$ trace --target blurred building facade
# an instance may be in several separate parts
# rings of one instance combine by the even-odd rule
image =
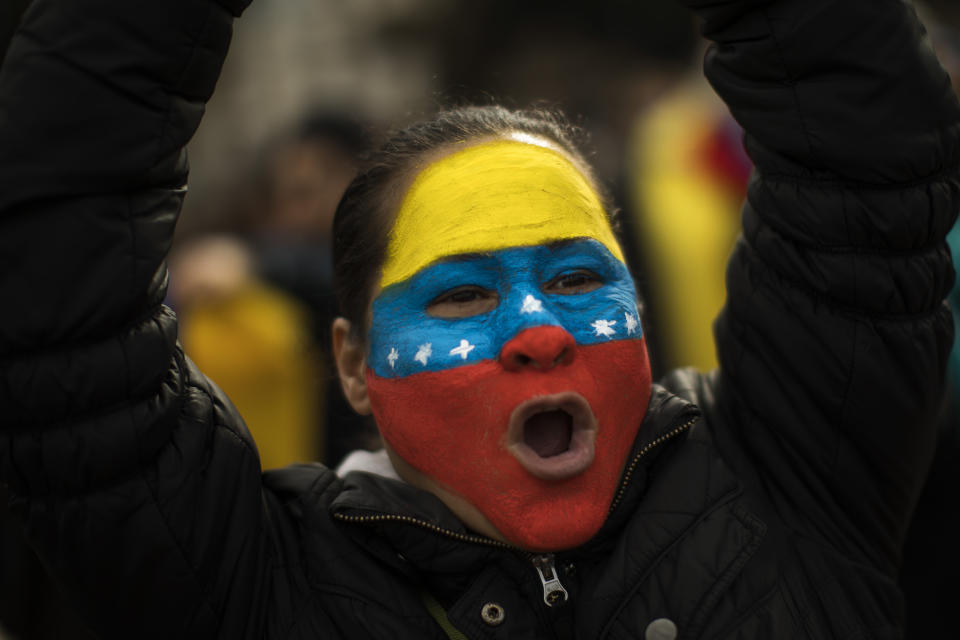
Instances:
[[[224,211],[217,201],[234,188],[235,181],[265,142],[309,111],[321,110],[356,114],[359,119],[377,122],[391,122],[426,105],[434,89],[436,61],[434,49],[428,39],[420,36],[417,26],[436,12],[435,0],[285,0],[281,2],[254,2],[235,25],[234,39],[217,88],[200,127],[188,148],[191,165],[191,194],[186,200],[182,223],[185,232],[229,225],[229,211]]]

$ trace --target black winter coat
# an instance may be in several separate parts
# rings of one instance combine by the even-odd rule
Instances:
[[[689,0],[714,44],[706,59],[707,74],[747,132],[747,147],[757,166],[743,214],[744,233],[728,266],[728,303],[715,327],[721,370],[708,376],[679,371],[656,388],[608,521],[596,538],[579,548],[540,558],[470,533],[436,498],[402,483],[358,472],[341,479],[317,464],[261,473],[254,444],[229,401],[191,365],[178,346],[176,318],[162,303],[167,277],[164,259],[186,187],[185,144],[197,126],[245,0],[34,0],[10,49],[0,82],[0,471],[34,545],[104,638],[446,638],[424,601],[431,593],[455,628],[470,638],[643,638],[675,625],[679,638],[897,638],[903,621],[896,576],[904,532],[934,442],[929,420],[938,401],[952,324],[943,300],[953,279],[944,237],[960,207],[960,108],[908,5],[898,0]]]

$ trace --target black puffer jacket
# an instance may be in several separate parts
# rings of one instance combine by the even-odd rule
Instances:
[[[960,109],[908,6],[899,0],[688,0],[703,16],[706,35],[718,43],[707,56],[708,75],[748,133],[748,148],[758,168],[744,213],[744,232],[728,271],[729,302],[716,327],[722,374],[676,373],[656,388],[620,492],[604,529],[585,546],[542,559],[469,534],[438,500],[407,485],[358,472],[341,479],[319,465],[260,474],[256,450],[232,405],[187,360],[176,343],[176,317],[161,304],[167,275],[163,262],[187,180],[183,150],[210,95],[242,0],[35,0],[9,52],[0,84],[0,471],[35,546],[105,637],[210,638],[446,638],[422,597],[432,593],[453,625],[469,638],[640,638],[675,625],[681,638],[896,638],[903,609],[895,582],[903,533],[933,444],[928,419],[937,403],[952,324],[942,301],[953,279],[944,237],[960,207]],[[567,591],[567,603],[548,607],[536,562]]]

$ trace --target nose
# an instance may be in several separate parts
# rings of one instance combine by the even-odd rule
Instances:
[[[573,361],[576,343],[572,335],[560,326],[541,326],[524,329],[504,345],[500,354],[500,362],[508,371],[519,371],[530,368],[546,371],[558,366],[569,364]]]

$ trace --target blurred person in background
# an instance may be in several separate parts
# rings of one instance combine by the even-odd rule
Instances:
[[[953,277],[943,240],[960,202],[960,109],[907,4],[858,1],[693,2],[713,40],[707,73],[744,124],[758,169],[744,212],[745,234],[732,259],[728,304],[716,327],[722,367],[709,376],[679,370],[652,385],[633,289],[598,183],[561,124],[544,114],[491,108],[449,112],[400,133],[351,185],[338,210],[335,252],[343,313],[334,324],[334,347],[347,398],[358,411],[376,414],[395,476],[358,471],[340,477],[319,464],[262,473],[255,447],[234,407],[185,357],[177,342],[177,319],[163,304],[165,260],[187,173],[181,149],[197,124],[225,54],[232,19],[246,4],[195,0],[113,7],[38,0],[0,77],[5,114],[0,139],[2,248],[17,258],[0,283],[18,311],[0,318],[5,408],[0,469],[34,543],[105,635],[170,637],[508,637],[896,637],[903,622],[895,577],[904,529],[934,437],[925,425],[940,395],[951,318],[941,303]],[[56,90],[84,97],[66,115]],[[836,74],[843,93],[827,90]]]
[[[290,133],[269,145],[263,155],[259,171],[262,197],[270,214],[251,226],[249,234],[259,274],[263,279],[302,302],[310,314],[310,335],[321,360],[323,408],[318,423],[323,439],[322,452],[316,458],[334,467],[353,449],[377,447],[376,428],[370,420],[356,414],[344,401],[330,351],[330,325],[338,313],[333,287],[332,256],[332,223],[337,204],[371,144],[373,126],[359,120],[355,115],[316,109]]]
[[[262,213],[251,210],[246,233],[256,257],[257,271],[266,280],[304,301],[314,314],[314,333],[321,344],[326,344],[336,305],[332,291],[332,225],[337,203],[356,172],[361,158],[369,149],[369,127],[357,121],[353,116],[316,109],[290,131],[269,142],[261,153],[256,168],[258,192],[254,199]]]
[[[332,284],[331,227],[336,204],[355,173],[358,160],[368,147],[368,130],[351,116],[316,109],[294,126],[271,139],[258,155],[251,177],[245,173],[223,200],[237,213],[222,217],[233,233],[204,234],[188,240],[171,258],[171,303],[181,316],[181,338],[195,361],[235,401],[257,441],[264,469],[315,459],[335,466],[350,450],[375,445],[375,429],[345,405],[328,353],[330,324],[337,313]]]

